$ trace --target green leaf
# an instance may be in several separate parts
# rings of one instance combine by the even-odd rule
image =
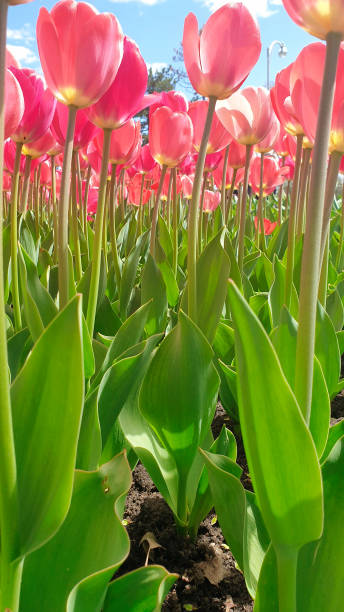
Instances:
[[[214,339],[217,326],[220,320],[227,292],[227,281],[229,277],[230,265],[229,258],[221,243],[224,232],[222,229],[207,245],[203,251],[197,263],[197,319],[198,325],[205,335],[211,344]],[[187,287],[182,298],[182,309],[187,311]]]
[[[230,300],[234,325],[238,370],[238,388],[240,421],[249,470],[263,518],[275,547],[285,549],[298,549],[304,544],[319,537],[323,528],[322,485],[320,467],[311,435],[304,421],[297,403],[284,375],[276,353],[264,329],[234,285],[230,283]]]
[[[157,242],[156,256],[155,260],[162,275],[166,288],[167,297],[169,305],[173,307],[177,304],[179,297],[179,288],[171,266],[163,250],[160,246],[159,242]]]
[[[338,342],[335,330],[329,316],[318,301],[317,310],[315,348],[315,353],[321,365],[330,397],[331,399],[336,390],[340,374],[340,355]],[[331,354],[331,359],[327,358]]]
[[[342,330],[344,322],[344,308],[338,291],[337,289],[331,293],[328,297],[326,301],[326,310],[331,319],[334,326],[336,333]]]
[[[172,574],[160,566],[151,565],[147,567],[142,567],[119,578],[110,583],[104,605],[103,612],[117,612],[120,610],[134,612],[159,612],[163,602],[168,592],[178,576],[177,574]]]
[[[17,464],[20,516],[21,553],[25,554],[41,545],[54,534],[64,520],[69,507],[72,490],[76,452],[83,402],[84,387],[81,321],[81,304],[79,298],[74,298],[44,331],[34,347],[24,366],[17,376],[11,388],[11,396],[14,436]]]
[[[82,315],[82,330],[83,344],[84,364],[84,368],[85,378],[88,379],[92,377],[95,371],[95,361],[92,344],[87,324],[84,315]]]
[[[89,296],[91,276],[92,268],[92,261],[91,261],[84,273],[78,284],[76,289],[77,293],[81,293],[83,296],[83,302],[82,306],[84,315],[86,318],[87,312],[88,302]],[[99,285],[97,303],[97,310],[102,301],[105,294],[106,286],[106,269],[104,255],[102,251],[101,255]]]
[[[140,236],[136,244],[132,249],[125,261],[122,273],[120,289],[120,315],[122,319],[125,319],[127,315],[127,311],[132,290],[134,286],[137,272],[138,265],[142,250],[147,242],[148,232],[146,232]]]
[[[141,297],[142,303],[146,303],[150,300],[152,300],[149,314],[145,328],[148,335],[150,335],[164,331],[166,325],[168,302],[167,303],[166,287],[162,275],[151,254],[149,254],[143,270],[141,285]]]
[[[208,430],[215,411],[219,381],[212,359],[212,349],[199,329],[181,310],[178,323],[160,345],[145,376],[140,393],[140,409],[142,414],[152,428],[163,446],[175,461],[179,477],[178,507],[180,520],[186,520],[186,481],[197,451]]]
[[[129,489],[131,481],[130,471],[125,456],[121,454],[95,472],[76,472],[72,499],[68,514],[61,528],[47,544],[29,556],[25,561],[22,585],[20,612],[28,610],[37,610],[77,612],[101,612],[109,580],[127,556],[129,549],[129,538],[120,520],[119,509],[122,499]]]
[[[11,376],[11,380],[14,380],[29,350],[28,346],[32,346],[32,342],[30,336],[29,330],[26,327],[12,336],[9,340],[7,345],[8,357],[8,363],[10,370]]]
[[[271,319],[272,327],[276,327],[279,323],[281,314],[281,311],[285,301],[285,285],[286,269],[282,263],[275,256],[273,265],[274,275],[274,280],[270,289],[268,299],[271,315]],[[292,285],[291,306],[290,310],[293,317],[297,319],[298,313],[298,298],[295,287]]]
[[[173,247],[171,237],[166,224],[165,220],[159,214],[158,223],[158,232],[159,242],[164,251],[167,259],[171,266],[173,265]]]

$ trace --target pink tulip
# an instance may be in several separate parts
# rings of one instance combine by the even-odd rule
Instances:
[[[14,168],[14,164],[16,152],[16,144],[11,140],[6,140],[4,144],[4,168],[12,175]],[[20,161],[20,173],[23,175],[25,166],[25,156],[21,154]]]
[[[159,164],[171,167],[176,167],[190,151],[192,145],[193,129],[191,120],[187,113],[183,112],[174,112],[169,108],[164,106],[158,108],[152,115],[149,127],[149,145],[152,156]]]
[[[21,152],[25,155],[31,156],[32,158],[36,158],[41,156],[44,154],[50,154],[51,156],[51,151],[59,150],[57,145],[56,140],[53,136],[50,130],[47,131],[40,139],[33,141],[29,143],[25,143]]]
[[[130,203],[136,206],[140,205],[141,192],[142,178],[141,174],[137,173],[133,179],[132,179],[128,185],[128,199]],[[151,196],[152,191],[144,187],[143,188],[141,204],[142,206],[146,204],[149,200]]]
[[[265,156],[263,160],[263,196],[270,194],[274,191],[277,186],[283,184],[289,171],[285,166],[281,168],[276,160],[271,157]],[[261,161],[260,156],[257,156],[251,161],[249,182],[250,182],[252,189],[255,194],[259,194],[260,186],[260,179]]]
[[[205,100],[198,100],[190,104],[188,113],[192,121],[194,130],[193,145],[197,152],[199,151],[205,124],[209,103]],[[218,118],[214,115],[209,136],[207,147],[207,153],[214,153],[222,150],[231,142],[232,138],[228,131],[227,131]]]
[[[131,119],[118,129],[113,131],[111,135],[110,151],[109,156],[109,163],[119,165],[119,164],[126,165],[128,164],[135,153],[139,143],[141,143],[141,137],[140,122],[136,122],[132,119]],[[96,136],[94,141],[99,154],[101,155],[103,150],[103,145],[104,135],[103,131],[99,131]]]
[[[244,81],[258,60],[261,50],[261,43],[258,25],[248,9],[241,3],[224,5],[212,14],[204,26],[200,35],[197,19],[192,12],[186,17],[184,25],[183,44],[185,66],[192,85],[199,94],[206,97],[213,96],[219,99],[228,98]]]
[[[314,36],[321,39],[325,40],[328,33],[331,32],[341,33],[344,39],[344,0],[283,0],[284,7],[292,19],[301,27]]]
[[[73,150],[78,150],[85,147],[92,139],[97,131],[97,127],[88,120],[88,116],[85,110],[82,109],[77,111],[74,136]],[[65,142],[68,124],[68,108],[60,102],[57,102],[54,116],[51,125],[51,130],[58,143],[63,146]]]
[[[150,152],[149,145],[147,144],[141,148],[140,153],[133,166],[134,171],[144,174],[151,171],[155,167],[157,163],[152,156]]]
[[[292,155],[294,158],[296,154],[296,138],[283,130],[282,126],[281,128],[280,134],[274,145],[273,149],[276,153],[282,157],[286,157],[288,155]]]
[[[221,200],[221,193],[218,191],[214,192],[206,189],[204,193],[203,207],[203,211],[206,212],[211,212],[215,210],[219,205]]]
[[[303,127],[301,126],[290,97],[290,74],[293,66],[291,63],[288,67],[278,73],[275,80],[275,86],[270,91],[271,99],[274,110],[284,130],[294,136],[300,135],[304,133]]]
[[[193,181],[190,177],[186,175],[181,175],[181,180],[182,192],[185,199],[190,200],[192,196],[193,182]]]
[[[148,75],[146,64],[140,53],[138,46],[134,41],[125,36],[123,48],[123,58],[114,81],[100,99],[87,110],[89,118],[94,124],[101,128],[116,129],[122,125],[148,105],[149,101],[155,100],[155,97],[144,96],[147,87]]]
[[[222,156],[220,162],[218,166],[212,173],[214,180],[215,184],[220,191],[222,186],[224,156],[222,151]],[[230,188],[231,184],[232,184],[233,174],[233,169],[228,163],[227,165],[225,181],[225,185],[226,189]]]
[[[28,142],[39,139],[49,128],[54,114],[56,102],[51,92],[44,85],[44,83],[40,76],[30,69],[19,69],[12,66],[11,71],[14,75],[19,83],[24,97],[24,113],[20,122],[16,130],[12,135],[12,139],[17,142]]]
[[[268,90],[262,87],[248,87],[236,93],[227,100],[222,100],[217,103],[216,110],[217,116],[234,139],[244,145],[252,145],[256,144],[265,138],[271,127],[273,120],[274,114]]]
[[[280,135],[281,125],[276,115],[274,113],[271,126],[267,134],[263,140],[258,143],[255,147],[256,152],[261,153],[267,153],[272,150]]]
[[[52,9],[50,14],[45,7],[40,9],[37,24],[37,43],[43,71],[47,84],[57,99],[67,105],[71,105],[81,108],[95,103],[103,95],[113,82],[122,59],[123,51],[123,36],[121,28],[115,16],[109,13],[99,14],[97,10],[89,4],[72,0],[61,0]]]
[[[174,111],[179,111],[188,112],[189,104],[185,96],[182,92],[172,90],[167,92],[164,91],[159,93],[155,91],[155,95],[158,100],[150,106],[149,111],[149,119],[155,110],[161,106],[167,106]]]
[[[245,166],[246,150],[245,146],[233,140],[229,147],[228,166],[232,167],[233,169],[237,169],[241,168]]]
[[[17,80],[11,71],[6,69],[5,72],[5,106],[4,129],[4,138],[6,139],[11,136],[16,131],[24,113],[24,97],[20,86]]]
[[[222,155],[221,151],[216,153],[212,153],[207,155],[205,159],[204,170],[204,172],[213,172],[219,165],[222,159]]]
[[[197,157],[198,156],[191,153],[188,153],[186,157],[182,160],[178,166],[181,173],[181,174],[185,174],[189,176],[194,176],[195,172]]]

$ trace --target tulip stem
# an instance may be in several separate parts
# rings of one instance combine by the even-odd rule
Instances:
[[[238,246],[238,264],[241,276],[243,271],[244,247],[245,230],[246,220],[246,211],[247,201],[248,183],[250,162],[252,147],[254,145],[246,145],[246,151],[245,166],[244,179],[240,203],[240,219],[239,223]]]
[[[21,213],[25,214],[27,206],[29,188],[30,180],[30,176],[32,157],[28,155],[25,156],[25,161],[24,176],[22,193],[20,211]]]
[[[151,229],[150,242],[150,252],[153,258],[155,257],[155,250],[156,230],[158,215],[160,199],[164,181],[167,169],[167,165],[163,165],[162,167],[160,179],[158,189],[156,195],[153,212]]]
[[[118,296],[120,292],[121,276],[120,263],[117,246],[116,227],[116,210],[117,188],[116,174],[117,170],[117,165],[112,163],[111,172],[110,190],[109,205],[109,215],[110,233],[110,237],[112,252],[114,269],[115,273]]]
[[[295,162],[295,167],[290,206],[288,228],[287,266],[286,267],[284,303],[289,310],[291,300],[293,280],[294,265],[295,245],[295,231],[297,211],[300,175],[302,152],[303,134],[297,136],[297,148]]]
[[[341,215],[341,226],[339,243],[337,252],[336,256],[336,260],[335,264],[338,271],[338,269],[341,259],[342,252],[344,241],[344,183],[343,181],[342,194]]]
[[[310,159],[312,150],[309,146],[303,150],[301,166],[300,175],[300,183],[298,205],[297,219],[296,230],[296,238],[300,239],[303,233],[304,213],[306,197],[307,186],[309,174],[310,163]]]
[[[74,245],[75,267],[75,275],[77,283],[79,282],[82,276],[82,271],[81,258],[79,237],[78,222],[77,194],[76,183],[77,178],[76,167],[76,156],[79,154],[75,151],[73,151],[72,158],[72,174],[71,178],[72,200],[72,221],[73,241]]]
[[[22,326],[19,293],[18,270],[17,252],[18,244],[18,222],[17,218],[18,204],[19,180],[20,160],[23,143],[16,143],[16,150],[13,174],[12,179],[11,204],[11,272],[12,278],[11,283],[11,287],[15,327],[16,331],[20,330]]]
[[[193,321],[197,322],[197,273],[196,269],[197,257],[197,236],[200,194],[207,147],[214,112],[216,103],[216,97],[210,95],[207,115],[199,151],[197,161],[194,180],[193,184],[192,197],[190,202],[188,224],[188,314]]]
[[[234,168],[233,172],[231,185],[228,197],[227,207],[226,216],[226,220],[225,225],[227,226],[232,217],[233,196],[234,189],[235,187],[235,183],[238,170],[237,168]]]
[[[264,164],[264,157],[265,155],[263,151],[260,158],[260,181],[259,192],[258,209],[257,220],[256,239],[256,243],[257,249],[261,245],[264,252],[266,247],[265,238],[264,225],[263,202],[263,186]],[[261,241],[260,237],[259,228],[261,233]]]
[[[93,250],[91,274],[89,297],[86,318],[89,332],[92,339],[94,327],[98,295],[101,257],[102,236],[105,204],[107,180],[109,154],[112,130],[110,129],[104,129],[103,149],[102,158],[97,208],[95,224],[95,230]]]
[[[0,9],[0,192],[1,196],[0,201],[0,381],[0,520],[1,544],[0,587],[0,610],[10,609],[14,612],[18,611],[22,562],[16,565],[10,562],[18,556],[19,548],[17,472],[12,421],[8,368],[6,333],[3,264],[3,173],[4,110],[5,96],[4,92],[7,14],[8,7],[7,2],[0,2]]]
[[[57,258],[58,252],[57,254],[58,244],[58,216],[57,212],[56,191],[56,181],[55,160],[55,156],[51,155],[50,159],[51,163],[51,172],[52,198],[53,220],[53,230],[54,248],[53,255],[54,263],[57,264]]]
[[[176,183],[177,177],[177,171],[174,167],[171,172],[172,172],[172,205],[173,219],[172,217],[173,225],[173,272],[176,279],[177,274],[178,254],[178,225],[177,202],[177,187]]]
[[[296,359],[295,392],[301,410],[308,424],[310,420],[312,393],[316,316],[319,276],[319,266],[325,190],[328,147],[338,56],[342,36],[338,33],[330,32],[327,36],[326,57],[319,109],[309,193],[306,215],[306,224],[301,273],[299,315],[299,324],[297,338]]]
[[[69,109],[68,124],[64,150],[63,165],[61,179],[59,208],[58,231],[58,270],[59,292],[59,305],[61,310],[65,307],[69,299],[69,273],[68,250],[68,222],[69,200],[70,188],[71,166],[73,148],[73,144],[77,107],[70,105]]]
[[[223,163],[222,181],[221,188],[221,206],[223,222],[223,225],[226,226],[227,219],[226,212],[226,181],[227,171],[229,152],[229,145],[226,146],[225,153]]]
[[[90,163],[87,169],[85,189],[84,198],[82,198],[82,186],[79,155],[77,157],[77,163],[78,177],[80,188],[79,187],[80,197],[79,195],[80,201],[80,205],[83,209],[84,225],[84,232],[86,247],[87,263],[89,260],[89,248],[88,229],[87,210],[88,202],[89,186],[90,188],[91,171],[92,169]]]

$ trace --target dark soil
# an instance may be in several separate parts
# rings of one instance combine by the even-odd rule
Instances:
[[[149,562],[163,565],[169,571],[180,575],[168,595],[161,610],[180,612],[187,610],[210,612],[224,611],[249,612],[253,611],[253,603],[247,591],[243,575],[236,567],[234,559],[225,542],[213,512],[202,522],[195,542],[181,537],[177,532],[172,513],[153,483],[142,465],[138,464],[133,473],[133,484],[127,497],[125,515],[128,533],[131,541],[130,555],[121,568],[117,576],[145,565],[146,549],[141,540],[149,531],[160,546],[151,550],[149,554]],[[235,434],[238,450],[237,462],[243,468],[242,481],[245,488],[252,490],[244,449],[238,426],[232,420],[218,403],[212,427],[214,437],[218,437],[223,424]],[[331,403],[331,426],[344,418],[344,390]]]

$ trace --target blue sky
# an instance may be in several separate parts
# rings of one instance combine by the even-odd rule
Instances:
[[[173,51],[182,39],[184,18],[190,12],[194,12],[198,19],[200,28],[205,23],[211,13],[224,3],[224,0],[96,0],[91,3],[101,12],[108,11],[114,13],[120,22],[124,33],[136,40],[146,62],[154,68],[172,63]],[[286,43],[288,50],[286,58],[280,58],[278,54],[279,48],[278,44],[272,51],[270,65],[270,81],[274,78],[277,72],[293,61],[304,46],[316,40],[294,24],[284,9],[281,0],[244,0],[251,10],[255,11],[260,25],[262,44],[262,52],[258,63],[244,85],[266,85],[267,47],[276,39]],[[8,45],[23,67],[27,66],[40,71],[40,66],[35,37],[35,30],[39,9],[44,5],[49,11],[55,2],[51,0],[34,0],[26,4],[9,7],[8,28]]]

